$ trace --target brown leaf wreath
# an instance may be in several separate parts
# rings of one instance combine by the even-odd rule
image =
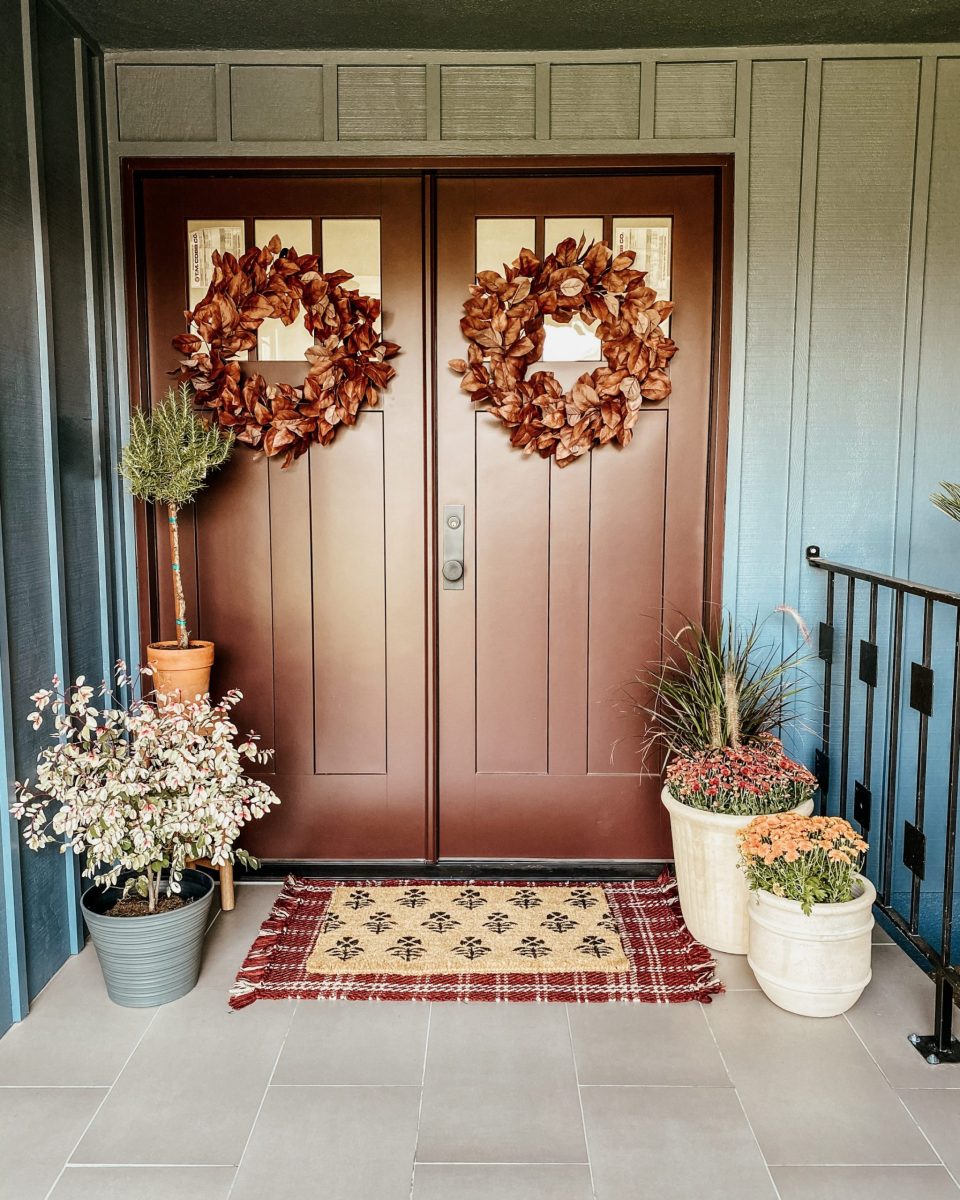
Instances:
[[[541,262],[525,247],[503,276],[494,271],[480,271],[464,305],[461,329],[469,344],[467,360],[455,359],[448,365],[462,377],[460,386],[480,411],[491,412],[511,430],[510,444],[545,458],[555,456],[558,467],[565,467],[592,448],[612,441],[628,446],[643,400],[663,400],[672,390],[666,367],[678,348],[660,327],[675,305],[656,298],[656,292],[645,285],[645,272],[632,268],[636,253],[627,250],[616,257],[605,242],[578,243],[569,237]],[[537,371],[527,380],[527,368],[541,359],[544,342],[544,318],[550,314],[558,323],[568,324],[578,313],[595,325],[606,365],[580,376],[567,394],[551,371]]]
[[[216,424],[235,433],[237,440],[263,450],[268,457],[284,453],[284,467],[307,451],[311,443],[330,444],[340,425],[353,425],[363,404],[377,405],[380,392],[396,373],[386,360],[399,353],[399,345],[383,340],[374,326],[382,308],[379,300],[343,288],[351,276],[347,271],[318,272],[318,257],[281,249],[280,238],[274,237],[264,248],[252,247],[241,258],[213,253],[213,277],[204,299],[184,317],[195,325],[199,334],[185,333],[173,338],[173,346],[184,356],[179,377],[191,381],[199,404],[212,411]],[[267,318],[276,317],[289,327],[302,311],[305,328],[318,338],[305,352],[309,365],[302,385],[269,383],[257,372],[243,380],[237,354],[256,347],[258,326]]]

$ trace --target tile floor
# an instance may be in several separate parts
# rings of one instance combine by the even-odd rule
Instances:
[[[720,956],[720,973],[729,991],[710,1005],[529,1005],[261,1002],[237,1013],[227,1010],[226,991],[278,888],[273,884],[241,885],[236,910],[213,920],[199,987],[183,1000],[155,1011],[124,1010],[107,1001],[92,949],[71,960],[40,996],[29,1019],[0,1039],[0,1200],[158,1200],[179,1194],[219,1200],[314,1197],[332,1200],[616,1200],[655,1195],[658,1200],[936,1200],[960,1197],[960,1067],[929,1068],[905,1042],[907,1032],[930,1025],[932,984],[882,932],[877,934],[872,987],[848,1016],[819,1022],[788,1016],[764,1000],[743,959]]]

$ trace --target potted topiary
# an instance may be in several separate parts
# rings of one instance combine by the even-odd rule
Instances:
[[[868,844],[840,817],[812,817],[788,813],[757,817],[738,835],[742,862],[750,892],[748,961],[764,993],[780,1007],[795,1014],[822,1017],[840,1015],[855,1003],[871,979],[872,906],[876,898],[875,886],[859,872]]]
[[[102,684],[99,705],[94,702],[94,690],[81,676],[72,687],[61,690],[58,678],[31,698],[36,706],[29,719],[36,730],[51,721],[54,741],[38,753],[36,789],[18,782],[12,814],[23,823],[23,837],[34,851],[59,840],[62,851],[86,855],[82,875],[94,882],[81,896],[81,908],[99,957],[110,998],[127,1007],[154,1006],[181,997],[196,984],[213,885],[211,877],[185,864],[203,857],[216,866],[237,860],[254,867],[257,862],[234,844],[241,828],[279,802],[265,782],[245,776],[241,759],[263,764],[273,752],[259,749],[255,733],[239,742],[231,714],[242,695],[234,690],[214,705],[208,696],[188,703],[143,699],[139,683],[118,663],[116,687],[131,698],[122,703]]]
[[[740,633],[729,616],[713,630],[691,622],[675,635],[668,635],[668,660],[662,668],[639,679],[653,701],[634,705],[649,720],[643,750],[661,754],[666,764],[662,802],[669,813],[680,904],[686,924],[695,938],[714,950],[740,954],[747,953],[747,887],[739,865],[737,834],[753,815],[792,809],[810,813],[816,780],[805,768],[789,759],[775,734],[787,720],[789,702],[803,687],[790,677],[801,660],[801,651],[784,657],[777,651],[760,649],[761,626],[756,622]]]
[[[193,502],[210,472],[225,464],[232,450],[233,437],[204,422],[194,410],[190,385],[185,382],[147,413],[140,409],[133,414],[130,440],[122,452],[120,470],[135,498],[166,507],[167,514],[176,630],[176,639],[148,644],[147,660],[153,671],[156,690],[163,695],[192,699],[209,691],[210,673],[214,658],[214,644],[209,641],[191,640],[187,629],[186,606],[181,574],[178,513],[182,507]]]

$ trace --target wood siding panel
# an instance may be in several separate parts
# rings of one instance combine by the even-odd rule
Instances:
[[[117,67],[117,96],[120,138],[124,141],[173,141],[177,142],[214,141],[217,136],[217,103],[215,68],[211,65],[158,65],[134,64]]]
[[[655,138],[690,138],[733,137],[735,129],[737,63],[733,62],[661,63],[656,64],[655,101]]]
[[[536,74],[534,66],[490,66],[442,66],[441,71],[441,138],[448,140],[518,139],[534,138],[536,122]]]
[[[633,139],[639,137],[640,89],[641,64],[553,64],[550,75],[550,134],[552,138],[618,138]]]
[[[325,447],[313,446],[309,453],[311,481],[315,668],[315,755],[318,774],[366,774],[386,772],[386,693],[384,453],[382,412],[364,412],[354,428],[341,431],[333,454]]]
[[[230,73],[231,116],[231,137],[238,141],[310,142],[323,140],[324,133],[323,90],[323,68],[319,66],[251,66],[231,66]]]
[[[909,258],[919,71],[917,59],[828,61],[823,64],[812,290],[814,298],[809,335],[810,356],[803,508],[804,541],[827,542],[818,531],[830,529],[829,555],[888,571],[892,563],[907,277]],[[807,591],[819,598],[823,582],[804,577]]]
[[[765,502],[743,505],[740,515],[737,563],[738,601],[745,613],[755,607],[763,617],[783,601],[787,495],[790,466],[790,436],[793,402],[794,334],[802,154],[803,150],[806,65],[802,60],[753,63],[750,128],[748,248],[746,310],[746,354],[740,487],[744,496],[765,496]]]
[[[958,480],[957,446],[960,436],[957,381],[960,377],[960,318],[957,299],[960,276],[960,58],[940,59],[937,70],[922,314],[916,439],[917,453],[908,569],[911,577],[949,588],[959,587],[957,565],[960,561],[960,527],[930,507],[927,497],[940,479]]]
[[[338,68],[338,89],[339,135],[341,140],[420,140],[426,138],[426,69],[421,66],[353,66]]]
[[[476,416],[476,655],[477,662],[476,745],[478,772],[545,772],[547,768],[547,698],[548,572],[550,531],[550,463],[536,457],[519,460],[498,422],[483,413]],[[504,458],[514,456],[513,471],[504,471]],[[505,684],[504,660],[509,659],[509,684]]]
[[[666,469],[668,412],[652,410],[641,413],[631,445],[622,453],[612,448],[591,455],[589,652],[588,770],[592,773],[625,772],[639,770],[637,735],[643,727],[638,717],[623,714],[623,687],[643,665],[660,662],[664,571],[664,476]],[[616,587],[603,586],[615,579]]]

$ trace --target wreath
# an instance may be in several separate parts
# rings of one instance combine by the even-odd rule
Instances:
[[[656,292],[645,284],[646,272],[634,269],[635,252],[628,250],[616,256],[605,242],[592,242],[586,249],[583,236],[578,243],[567,238],[542,262],[524,248],[502,276],[494,271],[480,271],[465,303],[461,329],[469,344],[467,360],[453,359],[448,365],[462,377],[460,385],[479,411],[492,413],[511,430],[510,444],[545,458],[555,456],[558,467],[566,467],[594,446],[614,442],[629,445],[643,400],[660,401],[672,392],[666,367],[678,347],[661,329],[675,305],[656,298]],[[539,371],[527,378],[528,367],[541,359],[544,342],[544,317],[566,325],[579,313],[595,326],[606,365],[580,376],[567,394],[551,371]]]
[[[386,360],[399,353],[399,345],[383,340],[374,326],[381,312],[380,301],[343,287],[353,275],[343,270],[319,273],[317,257],[283,249],[276,235],[264,248],[252,247],[241,257],[213,252],[213,277],[204,299],[184,316],[198,331],[177,335],[172,344],[184,356],[178,375],[192,384],[200,405],[212,411],[215,424],[234,433],[238,441],[262,450],[268,456],[284,454],[284,467],[307,451],[311,443],[330,444],[340,425],[353,425],[363,404],[377,405],[380,392],[396,373]],[[268,317],[278,318],[289,327],[303,310],[304,327],[318,339],[305,353],[309,365],[302,385],[269,383],[257,372],[243,379],[237,355],[256,346],[258,326]]]

